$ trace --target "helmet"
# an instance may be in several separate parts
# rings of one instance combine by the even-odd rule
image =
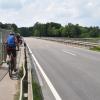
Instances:
[[[20,34],[18,33],[15,35],[20,36]]]
[[[14,32],[10,32],[10,35],[14,35]]]

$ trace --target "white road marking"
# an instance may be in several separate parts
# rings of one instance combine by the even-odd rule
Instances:
[[[37,65],[35,63],[35,68],[37,75],[41,88],[43,86],[43,82],[39,72],[37,66],[36,68]]]
[[[71,55],[76,56],[76,54],[70,52],[65,50],[61,50],[64,52]]]
[[[34,55],[28,45],[27,45],[30,53],[32,56],[34,60],[37,65],[38,68],[42,74],[50,89],[54,96],[56,100],[62,100],[62,99],[59,95],[58,93],[49,79],[42,68]]]

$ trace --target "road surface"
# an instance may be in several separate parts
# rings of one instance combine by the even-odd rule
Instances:
[[[100,100],[100,53],[88,50],[82,48],[78,48],[70,46],[69,46],[55,42],[54,42],[43,40],[32,38],[25,38],[26,43],[28,44],[32,52],[35,56],[39,63],[43,69],[45,73],[48,77],[50,81],[53,85],[57,92],[61,98],[61,100]]]

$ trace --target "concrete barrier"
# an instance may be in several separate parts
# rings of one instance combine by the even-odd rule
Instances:
[[[86,42],[87,40],[88,42],[88,38],[85,42],[85,40],[80,38],[78,39],[79,38],[73,39],[75,38],[67,38],[69,39],[65,38],[67,39],[63,38],[59,39],[61,38],[56,38],[52,37],[54,38],[50,37],[41,37],[40,39],[48,40],[53,41],[54,41],[66,44],[71,45],[80,46],[88,48],[97,47],[95,46],[100,46],[100,43]],[[98,40],[99,40],[99,39],[98,38]],[[89,41],[90,41],[90,40],[89,39]],[[96,41],[96,40],[95,39],[95,41]]]

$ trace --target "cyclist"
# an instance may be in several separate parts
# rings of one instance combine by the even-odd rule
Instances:
[[[7,38],[6,42],[7,46],[7,62],[8,62],[10,58],[10,54],[12,53],[14,61],[14,71],[16,72],[17,71],[16,64],[16,50],[17,40],[14,33],[12,32],[11,31]]]
[[[19,33],[18,34],[17,32],[16,37],[18,43],[17,47],[19,52],[19,46],[21,43],[21,37]]]

